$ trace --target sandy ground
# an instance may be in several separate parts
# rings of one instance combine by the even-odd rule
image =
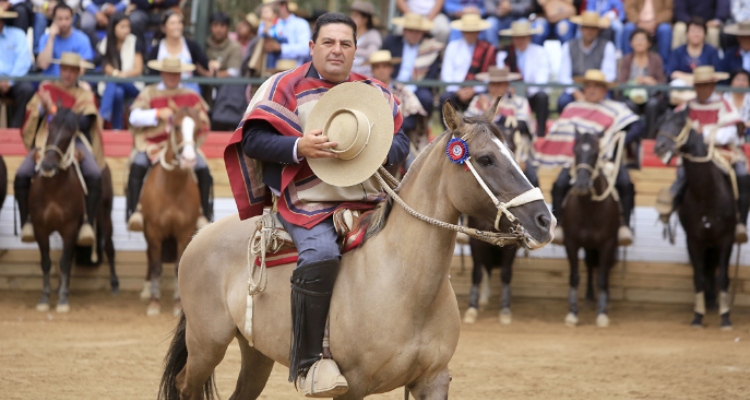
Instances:
[[[605,329],[595,327],[592,307],[584,307],[579,328],[568,328],[562,323],[566,308],[565,302],[519,299],[514,304],[514,323],[508,327],[498,324],[496,308],[481,312],[479,323],[463,327],[458,348],[450,366],[453,377],[451,398],[471,399],[750,399],[750,313],[748,309],[734,311],[734,332],[719,332],[717,315],[709,315],[706,329],[692,329],[687,325],[691,315],[690,307],[622,304],[614,304],[610,311],[612,325]],[[134,293],[113,297],[103,293],[72,293],[70,314],[40,313],[33,310],[38,296],[36,292],[1,292],[0,300],[0,399],[155,399],[164,355],[176,320],[167,313],[151,318],[145,316],[145,306]],[[232,345],[215,373],[222,398],[227,399],[231,394],[239,371],[240,355],[236,345]],[[275,369],[261,399],[292,399],[301,398],[286,381],[287,368],[279,367]],[[403,390],[371,397],[377,399],[403,399]]]

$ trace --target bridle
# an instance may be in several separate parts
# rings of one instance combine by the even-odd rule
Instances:
[[[173,117],[170,117],[167,125],[168,139],[168,143],[159,153],[159,161],[161,165],[165,170],[170,171],[174,170],[175,168],[179,166],[179,156],[186,145],[195,143],[192,139],[188,141],[184,140],[178,144],[175,137],[177,131],[181,131],[181,125],[173,125]],[[168,149],[172,151],[175,156],[174,160],[166,161],[166,154]]]
[[[571,170],[572,179],[576,179],[579,170],[587,170],[591,175],[591,180],[594,181],[601,175],[606,179],[607,186],[603,193],[597,195],[594,188],[591,189],[591,199],[596,202],[600,202],[611,196],[617,201],[619,201],[619,195],[615,188],[616,179],[621,165],[624,152],[625,138],[626,134],[624,131],[620,131],[612,137],[607,146],[601,149],[594,166],[583,162],[575,164]],[[611,169],[605,168],[607,163],[607,156],[616,145],[617,152]]]
[[[72,165],[73,165],[79,180],[81,184],[85,195],[88,195],[87,186],[83,177],[81,169],[75,154],[75,141],[80,134],[77,132],[73,134],[66,150],[64,151],[58,146],[57,142],[52,144],[47,143],[50,137],[49,124],[52,119],[52,115],[50,115],[47,120],[48,131],[45,141],[45,145],[42,150],[42,154],[35,166],[35,171],[41,174],[42,177],[49,178],[53,177],[55,173],[46,173],[41,167],[45,154],[52,152],[56,154],[60,157],[60,161],[58,164],[58,169],[65,171]]]

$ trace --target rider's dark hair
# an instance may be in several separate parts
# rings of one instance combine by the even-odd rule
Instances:
[[[329,12],[320,16],[316,21],[312,35],[312,40],[315,44],[320,30],[323,26],[330,24],[343,24],[347,25],[352,28],[353,32],[353,37],[354,43],[356,46],[357,30],[356,25],[352,19],[348,16],[342,13],[334,12]]]

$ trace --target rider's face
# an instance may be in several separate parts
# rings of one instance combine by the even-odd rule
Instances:
[[[78,78],[80,74],[80,67],[74,67],[66,65],[60,65],[60,77],[62,85],[67,88],[71,88],[75,86],[77,82]]]
[[[695,90],[697,99],[700,102],[704,102],[708,100],[713,93],[716,86],[716,83],[700,83],[693,86]]]
[[[181,79],[181,74],[179,73],[161,72],[161,77],[164,84],[167,89],[174,89],[178,87],[180,83]]]
[[[583,89],[585,100],[588,102],[594,103],[598,103],[602,101],[606,96],[607,90],[607,86],[603,84],[599,83],[592,82],[588,82],[584,84],[584,91]]]
[[[353,63],[356,47],[354,33],[351,27],[342,23],[330,23],[320,28],[316,42],[310,42],[310,51],[313,61],[313,65],[320,75],[325,79],[332,82],[341,82],[348,78]]]

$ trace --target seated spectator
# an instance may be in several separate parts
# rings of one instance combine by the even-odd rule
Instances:
[[[735,24],[741,22],[750,21],[750,0],[730,0],[730,18],[726,22],[726,24]],[[721,33],[720,38],[721,49],[726,49],[737,46],[738,44],[735,36],[729,35],[724,32]]]
[[[541,28],[542,32],[539,34],[534,36],[534,44],[543,45],[545,40],[555,38],[559,39],[561,43],[565,43],[575,37],[576,32],[575,25],[571,23],[570,19],[566,18],[559,19],[555,16],[543,15],[545,16],[539,16],[533,21],[532,26],[535,28]],[[572,8],[571,14],[575,14],[574,0],[561,0],[564,2],[569,4],[568,6]],[[538,4],[543,7],[547,4],[549,0],[537,0]]]
[[[242,62],[242,50],[239,44],[228,37],[230,18],[222,12],[216,12],[211,19],[211,36],[207,39],[206,52],[209,59],[209,68],[210,76],[222,78],[239,76]],[[237,121],[241,120],[247,105],[245,97],[245,85],[225,85],[211,86],[205,91],[203,96],[211,106],[211,122],[213,130],[230,131],[236,129]]]
[[[171,9],[179,10],[180,0],[129,0],[131,5],[135,7],[130,14],[131,25],[131,29],[134,35],[139,38],[143,38],[145,33],[149,27],[159,27],[163,13]]]
[[[25,33],[18,28],[6,25],[6,21],[16,18],[18,14],[12,11],[5,11],[0,8],[0,47],[3,51],[0,55],[0,76],[18,77],[26,75],[32,66],[32,62]],[[0,80],[0,97],[13,99],[15,102],[9,122],[9,128],[20,128],[24,120],[27,104],[34,95],[35,91],[31,82],[17,82],[6,80]]]
[[[534,0],[485,0],[485,9],[488,17],[487,20],[491,25],[486,34],[486,40],[497,48],[498,46],[498,35],[501,30],[509,29],[514,21],[521,19],[527,19],[533,11],[535,5]]]
[[[42,36],[44,35],[47,28],[51,23],[53,19],[52,14],[58,2],[57,1],[37,0],[31,0],[34,9],[40,10],[34,13],[33,30],[33,51],[36,56],[41,50],[39,46],[39,42]],[[74,23],[78,17],[76,13],[80,5],[80,0],[65,0],[65,3],[74,10]]]
[[[98,50],[103,56],[103,71],[106,76],[125,78],[137,77],[142,75],[144,62],[143,55],[142,41],[138,40],[131,32],[131,25],[128,16],[122,13],[118,13],[112,16],[107,31],[107,36],[98,44]],[[110,123],[112,128],[118,130],[124,129],[124,117],[125,99],[136,99],[144,84],[106,82],[99,84],[101,97],[100,114],[104,121]]]
[[[512,44],[503,51],[498,52],[497,56],[496,65],[500,66],[505,65],[514,73],[520,73],[522,80],[527,83],[545,84],[549,82],[550,68],[549,61],[547,54],[542,46],[532,43],[532,35],[542,31],[538,29],[532,29],[528,21],[522,20],[512,24],[511,29],[500,31],[501,36],[510,36]],[[532,109],[536,115],[537,136],[545,136],[549,111],[549,101],[547,93],[541,87],[528,87],[527,92],[528,100]]]
[[[445,0],[443,8],[445,13],[451,21],[459,20],[463,15],[468,14],[485,15],[484,0]],[[448,42],[462,38],[462,33],[454,28],[452,26],[448,40]],[[486,34],[485,32],[480,32],[480,40],[487,41]]]
[[[464,13],[461,19],[451,23],[451,27],[462,33],[462,38],[450,42],[446,48],[441,71],[441,81],[448,83],[458,83],[478,80],[477,74],[487,72],[489,67],[495,65],[495,48],[487,42],[479,39],[480,33],[487,30],[489,23],[478,15]],[[441,96],[441,105],[450,100],[460,110],[465,110],[476,93],[485,91],[485,86],[461,86],[454,85],[446,87],[446,91]]]
[[[562,47],[562,54],[558,81],[563,84],[572,84],[576,78],[583,77],[587,70],[599,70],[604,74],[607,81],[612,82],[616,80],[616,66],[615,47],[611,42],[599,39],[600,30],[609,26],[608,20],[602,18],[595,12],[585,12],[580,16],[571,17],[572,22],[581,26],[581,37],[566,42]],[[583,93],[580,89],[569,88],[558,97],[558,113],[562,111],[570,102],[583,100]]]
[[[382,47],[382,38],[379,31],[375,27],[374,19],[375,13],[375,8],[371,2],[360,0],[355,0],[350,7],[350,16],[357,26],[357,48],[355,55],[354,63],[352,67],[352,71],[367,76],[371,76],[371,69],[369,64],[366,64],[372,54]]]
[[[673,50],[683,45],[689,40],[686,36],[692,18],[700,18],[705,21],[704,25],[706,29],[706,42],[715,48],[719,48],[720,44],[719,40],[720,36],[721,26],[730,18],[730,9],[728,0],[674,0],[674,20],[672,46]]]
[[[750,92],[725,92],[723,95],[724,99],[734,106],[734,107],[739,113],[740,117],[744,124],[745,128],[743,142],[744,144],[746,138],[750,135]],[[746,89],[750,88],[750,72],[740,68],[733,73],[730,79],[730,86],[734,88],[742,88]]]
[[[83,59],[87,61],[93,61],[94,55],[90,40],[84,33],[74,28],[73,25],[74,11],[65,3],[58,3],[55,7],[52,16],[54,22],[50,25],[49,32],[41,37],[39,44],[40,52],[37,58],[37,65],[42,71],[42,75],[58,77],[60,72],[59,65],[52,63],[53,59],[59,59],[64,52],[76,53]]]
[[[432,23],[432,27],[429,33],[434,38],[444,44],[448,43],[448,37],[450,33],[449,19],[442,11],[445,0],[396,0],[396,4],[399,10],[403,14],[418,14],[422,16],[428,21]],[[394,31],[398,36],[403,33],[399,31]]]
[[[588,0],[586,3],[586,11],[595,12],[599,14],[602,19],[607,19],[610,27],[601,32],[614,43],[617,49],[622,49],[623,31],[623,20],[625,16],[622,0]],[[580,36],[581,31],[578,31],[578,35]]]
[[[202,76],[210,76],[213,72],[209,72],[208,59],[198,43],[183,36],[183,18],[181,14],[170,10],[163,14],[161,22],[161,31],[157,37],[157,44],[152,48],[147,61],[156,60],[163,60],[169,58],[179,58],[183,64],[195,64],[195,72]],[[183,86],[200,93],[200,88],[197,83],[187,82],[182,82]],[[182,79],[190,78],[194,75],[192,71],[182,71]],[[151,71],[152,75],[156,72]]]
[[[129,0],[82,0],[82,4],[83,11],[81,15],[81,30],[91,39],[92,47],[96,46],[98,39],[96,31],[100,29],[106,29],[109,23],[110,18],[116,13],[125,13],[128,6]]]
[[[695,17],[690,19],[687,26],[687,44],[674,49],[667,63],[666,71],[669,79],[678,79],[688,83],[692,81],[693,70],[698,67],[703,66],[711,66],[716,70],[721,70],[721,62],[717,50],[713,47],[705,43],[706,35],[706,25],[703,19]]]
[[[736,36],[738,42],[738,46],[730,48],[725,51],[723,63],[724,67],[722,70],[726,72],[733,73],[739,70],[743,70],[750,71],[750,21],[746,21],[736,24],[728,25],[724,30],[725,34]]]
[[[251,46],[251,43],[254,43],[257,36],[257,32],[259,25],[259,20],[256,14],[252,13],[248,13],[245,19],[238,21],[235,27],[236,35],[236,39],[242,50],[243,59],[249,54],[249,50]]]
[[[671,24],[673,15],[672,0],[625,0],[625,12],[628,20],[623,29],[623,37],[622,50],[623,54],[627,54],[633,51],[630,45],[630,39],[633,32],[638,28],[643,29],[648,32],[651,37],[655,39],[661,59],[665,62],[668,60],[671,51],[672,35],[672,28]]]
[[[418,14],[407,14],[403,17],[392,19],[393,25],[403,28],[403,36],[391,35],[384,40],[383,49],[390,51],[393,57],[401,59],[400,63],[395,64],[392,78],[402,82],[440,79],[440,54],[445,46],[441,42],[425,36],[433,27],[433,23]],[[433,97],[431,89],[427,87],[418,87],[408,84],[407,88],[416,94],[425,110],[431,115],[433,109]]]
[[[31,25],[32,21],[31,21],[33,13],[30,3],[25,0],[0,0],[0,10],[3,10],[7,12],[12,12],[16,13],[16,16],[12,18],[8,18],[7,25],[18,28],[25,33]]]
[[[308,22],[290,12],[287,0],[277,0],[272,3],[278,5],[279,15],[283,28],[282,38],[287,42],[284,43],[271,39],[264,40],[263,46],[263,50],[266,54],[273,53],[278,54],[278,58],[285,59],[296,59],[299,65],[307,61],[310,56],[309,43],[311,39],[311,31]],[[259,35],[261,34],[259,29]]]
[[[637,28],[630,36],[630,46],[634,51],[626,55],[620,60],[617,82],[621,84],[642,85],[654,86],[666,83],[663,63],[659,55],[649,50],[652,44],[652,38],[645,29]],[[655,138],[657,129],[656,122],[661,113],[666,110],[667,103],[664,93],[651,90],[639,89],[635,89],[625,92],[623,101],[634,113],[645,116],[646,134],[647,138]]]

